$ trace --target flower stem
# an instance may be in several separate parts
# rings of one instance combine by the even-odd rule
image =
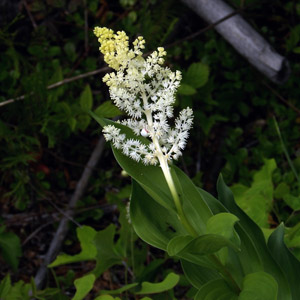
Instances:
[[[182,205],[178,194],[171,174],[170,169],[168,165],[167,160],[163,155],[162,151],[161,153],[158,154],[158,158],[164,175],[170,191],[174,201],[175,206],[177,211],[178,217],[180,221],[185,228],[189,233],[191,236],[196,237],[199,235],[190,223],[186,217],[184,213]],[[154,142],[153,140],[154,144],[157,144]]]
[[[146,109],[148,105],[148,99],[145,92],[144,88],[140,85],[141,94],[144,105],[145,111],[144,111],[151,134],[150,135],[156,150],[156,154],[158,159],[165,178],[173,199],[177,211],[177,215],[181,223],[190,235],[195,238],[199,237],[199,235],[187,218],[183,210],[183,207],[179,196],[168,164],[167,157],[163,152],[157,136],[155,136],[153,128],[153,119],[151,111]],[[224,279],[232,288],[232,289],[238,293],[241,291],[239,287],[232,276],[226,268],[215,254],[212,254],[207,256],[213,264],[222,275]]]
[[[238,285],[232,276],[221,262],[218,257],[214,254],[209,254],[208,257],[213,263],[221,274],[230,287],[238,294],[239,294],[241,290],[240,289]]]

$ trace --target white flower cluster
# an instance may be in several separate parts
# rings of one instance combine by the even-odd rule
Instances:
[[[150,143],[146,145],[137,140],[127,139],[125,135],[120,133],[121,130],[111,125],[104,127],[103,131],[105,139],[112,142],[113,146],[121,150],[126,155],[137,161],[142,160],[144,164],[156,164],[164,157],[165,160],[178,159],[185,147],[186,143],[193,120],[193,113],[191,109],[187,108],[181,111],[179,116],[175,121],[175,125],[172,129],[168,123],[168,119],[173,117],[173,105],[175,101],[175,93],[180,83],[181,75],[180,71],[172,72],[168,67],[162,67],[166,53],[165,49],[160,47],[145,59],[142,56],[141,48],[143,50],[145,41],[142,37],[138,37],[133,43],[134,49],[130,50],[128,46],[128,38],[124,32],[119,32],[116,34],[106,28],[95,28],[95,33],[102,45],[100,48],[110,66],[117,71],[104,76],[103,80],[109,87],[110,95],[116,106],[127,113],[131,118],[121,121],[121,123],[131,128],[136,135],[141,135],[150,139]]]

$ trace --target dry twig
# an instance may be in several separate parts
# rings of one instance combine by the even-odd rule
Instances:
[[[98,162],[103,151],[105,142],[103,136],[99,141],[90,157],[89,161],[88,161],[80,179],[77,184],[75,191],[69,202],[67,210],[68,217],[63,215],[56,232],[51,242],[47,252],[43,263],[40,267],[35,277],[35,281],[37,289],[41,289],[47,273],[47,265],[51,263],[56,256],[60,250],[63,242],[65,238],[68,231],[68,222],[70,217],[71,219],[74,214],[74,210],[76,205],[78,201],[82,196],[87,186],[90,177],[93,170]]]
[[[98,74],[104,72],[108,71],[111,68],[107,67],[104,67],[99,69],[82,74],[69,78],[62,80],[48,86],[47,87],[48,90],[58,87],[64,84],[72,82],[80,79]],[[0,107],[12,103],[16,101],[23,100],[27,95],[23,95],[18,97],[6,100],[0,103]],[[32,92],[29,96],[33,94]]]

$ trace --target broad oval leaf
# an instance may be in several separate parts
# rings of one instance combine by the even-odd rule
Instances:
[[[201,266],[199,265],[183,259],[181,259],[181,264],[185,275],[188,280],[192,285],[198,289],[200,289],[203,285],[212,280],[218,279],[222,278],[221,277],[217,271],[212,269],[208,267]]]
[[[209,67],[206,65],[200,62],[196,63],[194,63],[189,67],[187,72],[185,76],[184,77],[184,83],[186,83],[190,85],[195,88],[199,88],[203,86],[207,83],[209,76]]]
[[[137,182],[133,180],[132,185],[132,191],[130,205],[130,215],[134,229],[138,236],[143,240],[149,244],[160,249],[166,250],[169,242],[173,237],[180,235],[186,235],[187,233],[179,221],[175,212],[165,208],[152,199]]]
[[[294,300],[298,298],[300,294],[300,286],[299,282],[300,274],[300,263],[298,259],[291,253],[284,243],[284,225],[280,224],[276,229],[270,236],[268,240],[268,247],[273,257],[280,266],[285,273],[287,278],[290,285],[292,295]]]
[[[186,235],[184,236],[176,236],[171,240],[170,241],[167,246],[167,251],[170,256],[174,256],[178,253],[182,251],[194,238],[192,236]]]
[[[207,233],[210,234],[217,234],[222,236],[226,238],[232,242],[237,248],[238,250],[240,247],[241,241],[235,229],[234,228],[235,223],[239,220],[235,215],[229,213],[223,212],[225,213],[220,213],[213,216],[208,220],[207,225]]]
[[[221,175],[218,180],[217,186],[219,199],[228,210],[239,218],[239,222],[237,227],[239,227],[238,233],[242,241],[246,241],[240,253],[241,259],[240,259],[246,274],[251,270],[253,270],[251,273],[262,270],[268,273],[276,279],[278,286],[278,300],[290,300],[292,299],[290,287],[288,282],[286,276],[271,255],[268,249],[262,232],[255,222],[246,215],[237,205],[234,200],[232,192],[226,185]]]
[[[144,188],[151,197],[161,205],[168,209],[175,211],[175,207],[165,179],[161,170],[159,166],[145,166],[142,162],[139,163],[130,158],[126,156],[119,150],[112,147],[115,157],[121,167]],[[122,133],[126,134],[126,138],[136,139],[144,144],[148,144],[151,142],[149,140],[141,136],[136,136],[131,129],[121,124],[114,122],[110,120],[99,117],[92,112],[90,112],[91,116],[103,127],[107,125],[113,125],[116,127],[121,129]]]
[[[175,206],[170,192],[161,168],[157,166],[145,166],[142,162],[137,162],[124,155],[121,151],[112,147],[115,157],[122,168],[142,186],[145,191],[156,201],[165,208],[176,212]],[[212,213],[196,187],[191,180],[185,173],[175,166],[170,166],[172,175],[183,205],[183,209],[186,215],[188,215],[190,223],[199,234],[203,234],[206,229],[206,222],[212,215]],[[126,134],[127,138],[139,139],[138,140],[145,144],[149,143],[149,140],[140,136],[136,136],[131,129],[127,127],[109,120],[101,118],[92,113],[90,114],[103,126],[110,124],[119,128]]]
[[[245,276],[243,283],[243,287],[238,299],[241,300],[277,300],[278,290],[278,285],[275,279],[269,274],[265,272],[255,272],[257,273],[252,273]]]
[[[238,250],[236,246],[228,239],[220,235],[214,234],[207,234],[198,237],[189,242],[189,243],[177,254],[181,256],[185,254],[185,253],[189,253],[193,255],[205,255],[212,254],[218,251],[224,247],[229,247]]]
[[[225,279],[218,279],[210,281],[209,282],[202,286],[196,295],[194,299],[197,300],[237,300],[239,299],[237,293],[234,292],[227,284],[224,280]]]

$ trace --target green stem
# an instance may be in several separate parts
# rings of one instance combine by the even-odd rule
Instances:
[[[208,257],[214,264],[222,275],[224,279],[233,290],[238,294],[239,294],[241,290],[230,273],[228,271],[224,265],[223,265],[219,259],[215,254],[210,254],[212,255],[208,255]]]
[[[177,192],[172,176],[170,172],[170,169],[165,158],[158,156],[160,163],[162,169],[174,201],[177,211],[179,219],[182,224],[189,233],[195,238],[199,236],[199,235],[195,230],[186,217],[183,210],[180,199]],[[213,254],[207,256],[216,267],[226,281],[232,288],[232,289],[238,293],[241,291],[239,287],[232,276],[221,262],[217,256]]]
[[[170,171],[166,156],[164,155],[160,145],[159,141],[156,136],[153,136],[152,139],[156,149],[156,153],[162,170],[168,186],[174,201],[175,206],[177,211],[177,215],[181,223],[187,231],[192,237],[197,238],[199,235],[189,221],[185,215],[179,196],[177,192],[175,184]],[[239,287],[231,275],[224,266],[216,255],[213,254],[208,256],[211,261],[216,267],[228,284],[238,293],[241,291]],[[153,120],[152,116],[151,111],[145,110],[145,114],[150,131],[151,131],[153,124]],[[148,101],[144,88],[140,85],[142,98],[144,103],[144,107],[147,107]]]
[[[134,243],[133,232],[133,228],[131,225],[130,232],[130,239],[131,255],[131,261],[133,274],[135,275],[135,262],[134,257],[135,259],[134,254]],[[134,277],[133,280],[135,279]]]
[[[167,183],[172,196],[174,201],[175,206],[177,211],[178,217],[182,224],[189,233],[191,236],[195,237],[199,236],[199,235],[190,223],[186,217],[184,213],[182,205],[175,186],[172,176],[170,172],[170,169],[168,165],[167,160],[163,155],[162,151],[161,153],[158,154],[158,158],[160,162],[161,167]],[[156,141],[153,143],[156,144]]]

